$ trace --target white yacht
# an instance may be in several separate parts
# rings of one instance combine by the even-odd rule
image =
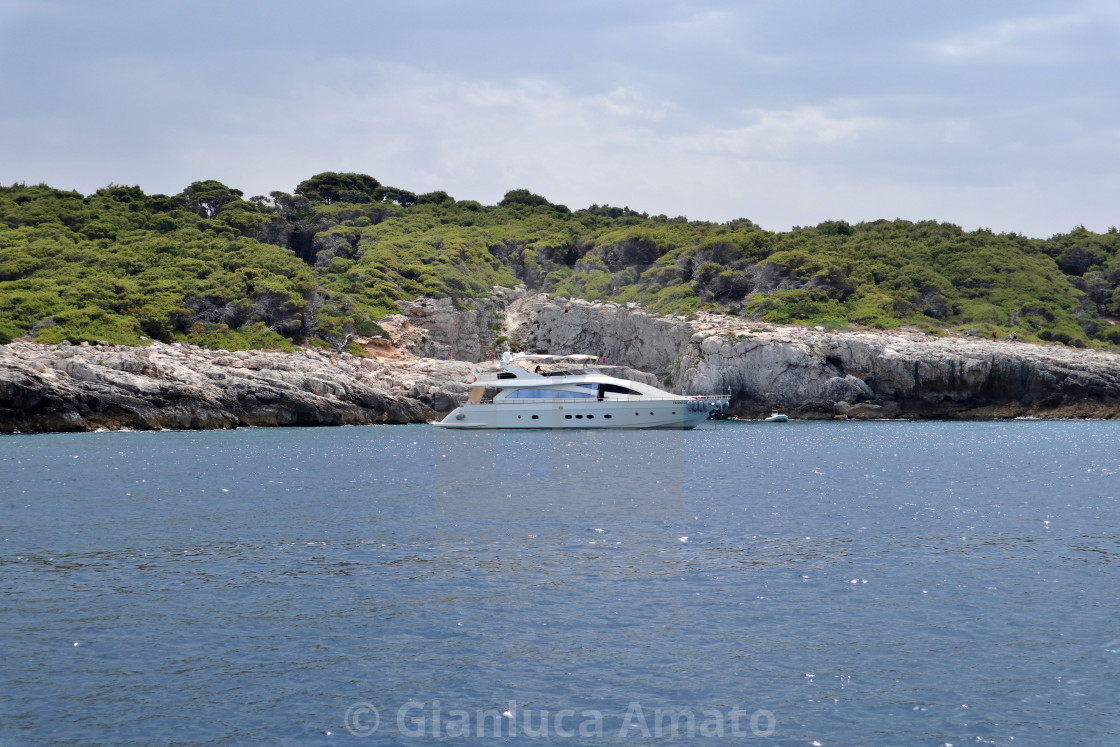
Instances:
[[[508,353],[503,358],[501,372],[480,375],[472,385],[468,400],[436,425],[440,427],[468,429],[524,428],[552,429],[559,428],[691,429],[707,419],[712,412],[729,404],[726,397],[676,395],[646,384],[608,376],[595,369],[577,367],[595,360],[593,356],[550,356],[520,355],[511,359]],[[578,366],[545,371],[542,366],[551,360]]]

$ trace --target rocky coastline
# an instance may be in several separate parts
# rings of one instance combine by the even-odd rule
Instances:
[[[308,426],[430,422],[464,401],[476,372],[494,369],[495,340],[504,337],[523,348],[558,354],[582,352],[606,357],[613,375],[659,382],[668,389],[694,394],[731,394],[731,414],[754,418],[778,409],[795,418],[842,419],[901,418],[983,419],[1120,417],[1120,356],[1109,352],[955,336],[938,337],[916,331],[840,331],[764,324],[746,319],[701,313],[684,317],[662,317],[616,304],[550,298],[497,287],[493,299],[458,307],[447,300],[422,299],[401,304],[401,313],[381,321],[390,339],[363,340],[367,358],[311,347],[291,353],[271,351],[213,351],[177,343],[135,348],[102,344],[50,345],[19,341],[0,346],[0,433],[82,431],[102,429],[196,429],[259,426]]]
[[[293,353],[261,351],[213,351],[186,345],[154,343],[144,348],[106,345],[45,345],[17,341],[0,347],[0,432],[51,432],[105,429],[202,429],[253,426],[311,426],[425,422],[465,397],[475,366],[467,362],[414,358],[390,363],[310,348]]]
[[[662,317],[611,304],[541,299],[537,301],[527,342],[531,348],[560,352],[584,349],[606,356],[608,360],[652,372],[675,391],[699,394],[730,393],[732,414],[755,418],[779,409],[796,418],[838,418],[1004,419],[1019,417],[1056,418],[1120,418],[1120,355],[1103,351],[964,336],[935,336],[921,331],[827,331],[822,328],[772,325],[739,318],[701,313],[688,317]]]

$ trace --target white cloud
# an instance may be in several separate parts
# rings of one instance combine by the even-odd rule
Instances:
[[[518,79],[505,84],[484,80],[473,80],[394,65],[348,65],[346,70],[334,69],[324,77],[333,84],[305,78],[282,97],[269,99],[247,97],[213,123],[213,131],[228,133],[194,149],[192,158],[209,160],[215,167],[256,159],[274,162],[268,172],[277,173],[276,161],[291,163],[292,173],[282,186],[327,169],[365,171],[386,182],[414,190],[446,189],[462,199],[498,200],[506,190],[518,187],[533,188],[558,176],[569,184],[578,181],[577,174],[615,151],[633,149],[648,128],[665,119],[672,106],[622,88],[581,96],[541,79]],[[253,128],[227,126],[230,120],[255,123]],[[274,184],[251,186],[251,192],[278,187]],[[283,153],[301,153],[298,162]]]
[[[539,77],[505,81],[463,77],[401,65],[347,61],[316,69],[314,75],[292,76],[287,88],[266,96],[249,90],[239,97],[200,76],[188,82],[193,92],[188,100],[163,85],[169,71],[152,68],[114,74],[115,85],[126,79],[129,93],[113,99],[118,112],[109,120],[30,120],[18,137],[30,142],[43,172],[26,177],[70,187],[77,167],[100,180],[76,186],[86,192],[110,182],[141,184],[148,192],[178,192],[194,180],[214,178],[252,194],[292,190],[299,181],[324,170],[367,172],[386,183],[420,192],[442,189],[459,198],[495,204],[509,188],[527,188],[577,209],[595,203],[624,204],[643,211],[714,220],[747,217],[773,230],[827,219],[932,218],[1045,235],[1071,227],[1049,223],[1059,204],[1076,211],[1077,202],[1052,193],[1050,203],[1036,196],[1070,188],[1053,171],[1041,177],[1029,169],[1047,169],[1045,147],[1018,165],[1022,150],[993,160],[1000,152],[968,118],[876,113],[902,107],[890,102],[845,100],[787,108],[740,110],[728,122],[710,122],[670,102],[621,86],[583,95]],[[1080,222],[1092,221],[1087,209],[1105,211],[1104,198],[1083,201]],[[1015,192],[1030,192],[1036,178],[1030,211],[1020,210]],[[148,133],[143,113],[156,111],[163,127]],[[1087,135],[1076,147],[1079,153],[1099,142]],[[1111,154],[1117,152],[1116,133],[1110,132]],[[1071,158],[1068,149],[1052,158]],[[88,80],[94,86],[105,69]],[[92,90],[93,99],[111,93]]]
[[[822,106],[806,106],[788,110],[748,110],[737,113],[747,123],[738,127],[709,129],[703,133],[679,139],[681,147],[742,157],[790,157],[803,152],[805,147],[851,145],[880,134],[892,124],[882,117],[835,113]]]
[[[1102,15],[1085,4],[1057,5],[1055,15],[981,23],[975,14],[933,20],[970,31],[945,32],[916,56],[914,36],[930,24],[882,20],[869,10],[858,17],[857,42],[835,32],[842,13],[823,4],[809,21],[778,5],[763,9],[769,17],[751,20],[737,5],[691,5],[646,12],[635,2],[598,26],[588,17],[550,11],[566,30],[534,29],[531,7],[521,10],[517,24],[498,35],[490,26],[506,16],[492,5],[484,24],[430,36],[406,24],[394,27],[414,42],[373,43],[366,50],[311,36],[301,48],[221,46],[199,55],[193,27],[165,52],[151,39],[132,48],[133,30],[120,31],[115,44],[94,45],[100,14],[89,11],[69,37],[24,35],[23,52],[0,49],[0,63],[43,47],[43,59],[26,69],[0,65],[9,103],[0,114],[0,177],[91,191],[110,182],[139,184],[149,192],[178,192],[194,180],[214,178],[252,194],[293,189],[299,181],[324,170],[360,171],[414,192],[443,189],[459,198],[494,203],[509,189],[525,187],[575,208],[602,202],[714,221],[746,216],[774,230],[834,218],[931,218],[1045,235],[1082,222],[1103,227],[1117,222],[1118,108],[1109,92],[1116,48],[1090,36]],[[152,5],[144,28],[174,25]],[[396,22],[424,23],[423,14],[401,6]],[[85,43],[80,61],[67,58],[66,39]],[[277,37],[264,14],[257,39]],[[1062,60],[1042,71],[1036,59]],[[423,51],[438,38],[439,53]]]
[[[654,30],[662,37],[673,41],[681,39],[701,39],[709,43],[713,35],[722,36],[738,17],[725,11],[713,10],[702,10],[679,18],[672,18],[662,21],[654,26]]]
[[[934,42],[920,45],[942,59],[958,62],[992,61],[1040,64],[1054,59],[1067,49],[1052,49],[1050,44],[1059,42],[1073,32],[1086,28],[1090,22],[1089,16],[1075,14],[1065,14],[1053,16],[1008,19],[989,24]]]

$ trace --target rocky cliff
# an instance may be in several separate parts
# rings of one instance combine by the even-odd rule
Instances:
[[[457,308],[449,298],[439,299],[422,297],[414,301],[398,301],[397,305],[410,326],[421,333],[409,343],[409,350],[416,356],[476,362],[488,358],[492,348],[491,343],[497,335],[496,330],[500,325],[499,316],[501,312],[495,313],[496,304],[489,300],[473,301],[467,309]]]
[[[90,430],[100,428],[171,429],[424,422],[464,398],[475,367],[469,363],[411,358],[390,363],[309,349],[293,353],[256,351],[232,353],[156,343],[144,348],[102,345],[54,346],[16,342],[0,347],[0,432],[36,432]]]
[[[452,300],[421,297],[414,301],[397,301],[400,315],[393,315],[380,322],[391,334],[395,343],[417,356],[476,362],[490,360],[492,354],[499,356],[507,348],[494,345],[494,341],[503,336],[524,344],[535,302],[547,299],[545,295],[534,296],[526,292],[522,285],[515,289],[495,285],[492,289],[492,298],[471,300],[458,307]]]
[[[213,351],[181,344],[167,345],[156,342],[145,348],[105,345],[46,345],[22,342],[0,345],[0,432],[50,432],[106,429],[200,429],[251,426],[303,426],[425,422],[440,418],[464,401],[477,372],[497,370],[497,363],[478,363],[415,356],[406,348],[424,335],[401,316],[384,324],[394,340],[362,340],[369,357],[363,358],[311,348],[290,353],[262,351]],[[606,367],[610,375],[650,382],[653,377],[621,367]]]
[[[1120,417],[1120,356],[1106,352],[959,337],[934,337],[914,332],[828,332],[820,328],[784,327],[707,314],[665,318],[613,304],[555,300],[499,289],[494,305],[459,310],[447,302],[407,306],[383,323],[392,340],[364,340],[369,359],[311,349],[289,353],[257,351],[235,353],[156,343],[144,348],[102,345],[46,345],[18,342],[0,346],[0,432],[39,432],[121,428],[154,429],[424,422],[449,411],[462,402],[477,371],[495,369],[495,363],[447,360],[445,345],[458,357],[487,358],[495,336],[503,333],[525,348],[557,354],[590,353],[607,358],[607,374],[647,381],[662,380],[672,390],[695,394],[731,393],[733,413],[753,417],[780,409],[802,418],[880,418]],[[436,357],[418,357],[410,351],[430,352]]]
[[[553,353],[581,351],[606,356],[608,361],[643,368],[669,381],[673,390],[697,394],[731,392],[733,412],[753,417],[779,408],[799,417],[918,417],[922,418],[1101,417],[1120,417],[1120,355],[1098,351],[965,337],[938,337],[912,332],[834,332],[795,326],[777,326],[703,313],[690,317],[659,317],[617,305],[537,298],[527,345]]]

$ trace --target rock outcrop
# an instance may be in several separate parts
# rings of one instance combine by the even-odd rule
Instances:
[[[398,301],[397,305],[411,327],[420,331],[419,339],[408,348],[416,356],[477,362],[489,357],[502,314],[498,304],[490,300],[473,300],[466,309],[456,308],[451,298],[437,299],[422,297],[414,301]]]
[[[558,354],[584,353],[605,357],[609,363],[628,366],[653,373],[660,377],[670,373],[679,361],[695,331],[683,317],[663,317],[634,310],[612,303],[592,303],[581,300],[550,300],[541,296],[533,306],[532,321],[526,343],[529,349]]]
[[[415,301],[397,301],[401,312],[378,322],[393,336],[394,343],[417,356],[478,362],[500,356],[506,349],[505,345],[495,346],[493,341],[502,336],[512,340],[515,350],[525,346],[536,304],[547,300],[547,295],[531,295],[523,285],[516,288],[497,286],[492,287],[490,299],[473,300],[457,305],[450,299],[419,298]]]
[[[149,347],[46,345],[16,342],[0,347],[0,432],[37,432],[91,430],[99,428],[180,429],[424,422],[455,407],[466,395],[475,367],[470,363],[411,358],[390,363],[309,349],[292,353],[256,351],[232,353],[156,343]]]
[[[1087,417],[1120,417],[1120,356],[1100,351],[963,337],[937,337],[915,332],[833,332],[796,326],[778,326],[701,313],[691,318],[656,316],[610,303],[539,300],[535,307],[529,345],[556,354],[578,351],[604,355],[610,362],[638,367],[670,380],[673,389],[695,394],[731,392],[733,412],[753,417],[780,408],[797,417],[903,417],[928,418]]]
[[[759,414],[779,407],[801,417],[834,417],[998,418],[1017,417],[1120,417],[1120,357],[1110,353],[1019,343],[869,332],[833,334],[807,330],[773,330],[754,333],[694,335],[680,363],[681,383],[688,389],[732,390],[740,410]]]
[[[391,339],[363,340],[369,358],[305,348],[294,353],[211,351],[180,344],[135,348],[105,345],[48,345],[20,342],[0,346],[0,432],[76,431],[103,428],[165,429],[425,422],[453,409],[465,399],[476,372],[498,368],[485,358],[499,332],[531,349],[555,354],[588,353],[607,358],[604,372],[694,394],[731,394],[733,413],[753,417],[779,409],[801,418],[894,418],[1120,417],[1120,356],[1107,352],[960,337],[935,337],[915,332],[828,332],[820,328],[769,325],[723,316],[661,317],[610,303],[556,300],[498,288],[493,305],[463,310],[444,303],[410,306],[382,323]],[[445,359],[448,346],[471,361]],[[434,354],[418,358],[409,349]]]

